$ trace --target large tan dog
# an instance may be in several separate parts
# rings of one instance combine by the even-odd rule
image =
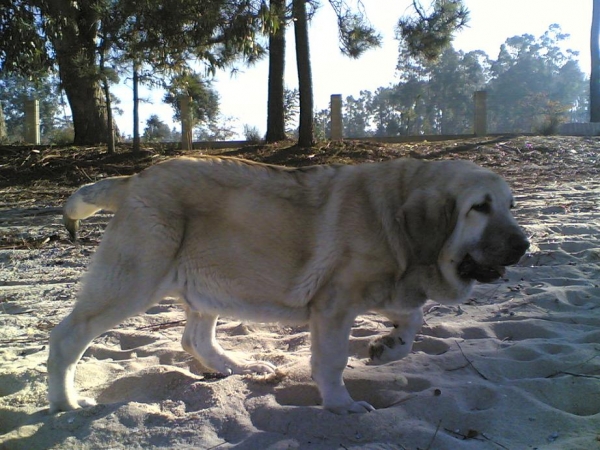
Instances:
[[[64,211],[65,223],[74,236],[80,220],[104,208],[115,212],[85,277],[74,311],[51,332],[48,368],[51,411],[68,410],[95,403],[92,399],[79,398],[74,387],[75,366],[92,339],[129,317],[144,311],[167,296],[179,297],[188,316],[181,345],[206,366],[222,374],[275,371],[270,362],[240,360],[227,353],[214,339],[218,314],[261,322],[309,322],[311,335],[311,370],[326,409],[340,414],[372,411],[372,405],[351,399],[341,376],[347,363],[349,333],[356,316],[369,310],[385,314],[395,326],[389,335],[371,344],[370,353],[375,363],[400,359],[410,352],[414,338],[422,323],[422,306],[428,298],[447,304],[465,301],[475,281],[489,282],[500,278],[505,266],[517,263],[530,244],[510,213],[513,201],[509,187],[498,175],[465,161],[428,162],[405,160],[349,166],[319,166],[295,169],[264,165],[238,159],[208,157],[196,159],[181,158],[158,164],[134,176],[112,178],[82,187],[69,198]]]

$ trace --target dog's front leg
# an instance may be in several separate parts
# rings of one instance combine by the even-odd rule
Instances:
[[[182,347],[208,368],[224,375],[255,373],[275,373],[276,367],[269,362],[259,361],[249,361],[236,357],[229,352],[225,351],[216,340],[216,330],[217,316],[210,314],[203,314],[186,307],[186,323],[182,339]]]
[[[369,355],[372,363],[377,364],[381,364],[398,360],[407,356],[410,352],[417,332],[421,329],[423,322],[423,315],[421,306],[405,312],[400,313],[392,311],[380,311],[393,322],[394,329],[388,334],[380,337],[372,341],[369,345]]]
[[[310,320],[311,342],[311,359],[312,377],[317,384],[322,398],[324,408],[338,414],[361,413],[373,411],[374,407],[363,401],[354,401],[348,392],[343,380],[343,372],[348,362],[348,343],[351,326],[355,317],[349,314],[331,316],[322,311],[312,311]]]

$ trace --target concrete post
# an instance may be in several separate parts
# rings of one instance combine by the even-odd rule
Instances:
[[[36,99],[25,100],[25,134],[24,138],[25,142],[36,145],[40,145],[40,130],[39,107],[39,101]]]
[[[181,123],[182,129],[181,137],[182,141],[182,150],[192,150],[192,134],[193,124],[191,106],[191,97],[187,96],[181,96],[179,100],[180,102]]]
[[[342,112],[342,96],[339,94],[335,94],[330,96],[330,109],[331,131],[330,140],[341,140],[343,137]]]
[[[476,91],[474,94],[474,132],[475,136],[485,136],[487,133],[487,95],[486,91]]]

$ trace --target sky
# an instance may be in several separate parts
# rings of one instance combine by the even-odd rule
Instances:
[[[398,18],[410,12],[411,0],[362,0],[368,19],[383,37],[383,44],[379,49],[370,50],[358,59],[351,59],[342,55],[339,49],[336,20],[328,0],[322,0],[309,29],[315,111],[328,108],[331,94],[341,94],[343,99],[350,95],[357,97],[361,90],[373,90],[395,83],[397,79],[396,67],[398,55],[398,42],[394,38],[394,31]],[[558,23],[564,32],[570,35],[565,47],[579,52],[580,69],[589,74],[590,62],[590,35],[593,0],[464,0],[471,16],[468,27],[457,33],[453,42],[454,49],[466,51],[483,50],[494,60],[497,56],[501,45],[509,37],[525,34],[540,36],[554,23]],[[233,75],[227,70],[218,72],[212,86],[219,93],[221,115],[230,118],[239,134],[236,138],[243,139],[243,126],[256,128],[262,136],[266,130],[268,62],[267,58],[251,67],[238,66],[239,70]],[[146,119],[155,113],[170,126],[180,127],[172,121],[173,109],[160,101],[165,93],[157,89],[141,89],[141,94],[148,102],[140,106],[140,131],[144,130]],[[132,134],[132,90],[130,80],[112,90],[121,102],[119,106],[125,113],[115,118],[120,130],[126,136]],[[298,87],[292,27],[289,26],[287,37],[285,84],[289,88]]]

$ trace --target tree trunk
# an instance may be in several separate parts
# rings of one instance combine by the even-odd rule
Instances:
[[[593,0],[593,9],[591,35],[591,65],[590,88],[590,122],[600,122],[600,0]]]
[[[134,62],[133,71],[133,153],[137,155],[140,151],[140,142],[139,119],[139,80],[138,65]]]
[[[96,44],[99,20],[97,11],[87,2],[73,2],[69,0],[56,0],[45,4],[43,14],[53,18],[48,23],[48,27],[54,27],[50,33],[55,51],[61,82],[71,108],[75,135],[74,144],[79,145],[85,145],[101,143],[107,143],[107,113],[99,80]]]
[[[296,47],[296,56],[299,85],[299,104],[300,110],[298,147],[310,147],[314,144],[313,131],[313,94],[308,32],[308,23],[306,9],[306,0],[293,0],[293,5],[294,27]]]
[[[102,83],[105,100],[107,114],[106,115],[106,119],[107,133],[106,137],[108,153],[112,154],[115,153],[115,134],[111,103],[110,96],[110,92],[108,80],[105,77]]]
[[[70,64],[62,63],[60,69],[61,81],[71,108],[75,135],[74,143],[77,145],[91,145],[99,143],[106,143],[107,131],[107,121],[105,104],[102,98],[102,92],[98,83],[95,77],[88,77],[77,74],[78,70],[70,68],[66,69],[64,68]]]
[[[284,88],[285,50],[285,0],[271,0],[270,5],[271,11],[279,17],[279,28],[275,31],[270,33],[269,40],[269,67],[267,132],[265,138],[267,142],[277,142],[285,139]]]
[[[107,74],[105,72],[106,42],[104,39],[99,47],[100,57],[99,69],[102,75],[102,87],[104,95],[104,100],[106,107],[106,117],[107,137],[106,135],[107,149],[109,154],[115,154],[115,134],[111,103],[109,82]]]
[[[7,136],[7,132],[5,119],[3,111],[2,103],[0,101],[0,142],[4,140]]]

